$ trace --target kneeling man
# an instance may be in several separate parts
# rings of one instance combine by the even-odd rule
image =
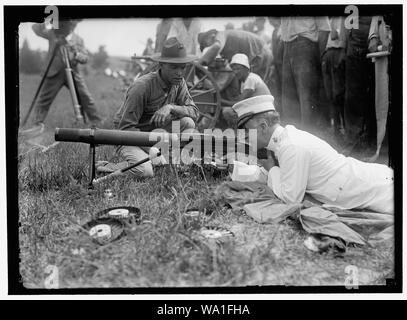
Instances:
[[[313,135],[298,129],[291,125],[281,126],[279,114],[275,110],[273,96],[264,95],[250,98],[237,103],[232,107],[238,113],[238,128],[257,129],[257,149],[265,148],[275,153],[278,165],[271,159],[263,165],[268,172],[268,185],[279,198],[286,203],[301,203],[306,192],[323,203],[345,209],[365,209],[388,214],[394,214],[394,187],[393,170],[385,165],[373,163],[366,163],[340,154],[324,141]]]
[[[139,78],[131,85],[127,91],[124,103],[114,117],[114,129],[138,131],[136,130],[151,131],[157,128],[161,128],[171,133],[172,121],[176,120],[180,122],[180,132],[189,129],[194,129],[199,113],[188,91],[184,75],[187,64],[195,60],[196,56],[188,55],[184,46],[175,38],[170,38],[165,43],[161,53],[151,56],[153,60],[159,62],[159,70],[145,75]],[[148,157],[149,148],[145,148],[134,146],[119,146],[117,150],[119,154],[125,161],[116,164],[101,161],[96,164],[97,172],[112,172],[126,167]],[[153,177],[153,170],[151,161],[131,169],[131,172],[137,176],[146,177]]]

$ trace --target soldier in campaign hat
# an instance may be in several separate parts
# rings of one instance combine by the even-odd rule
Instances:
[[[159,63],[158,71],[147,74],[137,79],[127,91],[124,102],[114,117],[114,123],[115,129],[132,131],[136,130],[151,131],[159,127],[171,133],[173,120],[178,120],[180,125],[180,131],[195,128],[195,122],[198,117],[198,110],[188,91],[184,76],[187,65],[197,58],[188,54],[183,44],[179,42],[177,38],[173,37],[166,40],[161,52],[152,56],[153,60]],[[148,157],[150,149],[133,146],[119,146],[117,151],[124,161],[116,164],[100,161],[96,164],[97,172],[112,172],[128,166]],[[154,175],[151,160],[132,169],[131,172],[137,176],[150,177]]]

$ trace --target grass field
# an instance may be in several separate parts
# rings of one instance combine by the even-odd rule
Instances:
[[[243,213],[230,210],[217,197],[215,189],[226,177],[215,178],[194,165],[188,169],[166,166],[157,168],[155,177],[147,180],[138,180],[128,176],[117,178],[89,193],[87,189],[87,164],[88,146],[83,144],[61,143],[45,152],[21,142],[19,146],[19,236],[21,281],[26,288],[45,288],[49,265],[58,267],[59,288],[120,287],[182,287],[217,286],[290,285],[300,286],[317,285],[334,285],[343,286],[345,282],[345,269],[349,264],[359,267],[359,284],[384,285],[385,279],[394,277],[394,248],[392,242],[386,242],[374,247],[349,248],[343,258],[311,252],[302,244],[308,236],[297,221],[287,220],[279,224],[259,224]],[[126,235],[117,241],[101,247],[91,241],[81,226],[100,210],[119,205],[135,206],[141,209],[142,223],[126,225]],[[116,80],[93,74],[86,79],[102,115],[107,119],[103,127],[110,128],[112,116],[122,102],[123,93],[114,89],[117,85]],[[74,121],[69,92],[64,89],[60,93],[51,108],[46,121],[47,134],[40,142],[46,145],[53,143],[54,127],[72,127]],[[232,240],[215,249],[204,240],[195,236],[194,229],[204,225],[223,226],[234,232],[235,236]],[[20,75],[20,116],[25,115],[39,81],[39,76]],[[184,220],[183,213],[189,207],[200,207],[212,211],[192,226]],[[97,160],[115,160],[114,148],[109,145],[97,148]],[[103,192],[108,186],[117,197],[105,200]]]

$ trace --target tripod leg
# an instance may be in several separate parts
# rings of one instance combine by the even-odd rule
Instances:
[[[77,94],[75,88],[72,72],[69,61],[69,56],[66,47],[62,46],[61,49],[64,59],[63,58],[66,67],[65,69],[68,86],[70,91],[74,110],[74,113],[77,121],[83,120],[82,111],[81,112],[81,107],[79,104]]]
[[[84,124],[86,124],[89,119],[88,115],[85,113],[84,106],[89,104],[88,102],[84,101],[86,99],[83,99],[83,90],[82,86],[81,81],[83,81],[80,76],[78,77],[79,76],[75,73],[72,73],[73,77],[75,89],[75,91],[77,95],[78,102],[81,107],[81,116],[82,114]]]
[[[93,179],[94,181],[96,175],[95,172],[95,148],[96,150],[95,144],[90,144],[89,155],[89,180],[88,189],[94,189],[93,183]]]
[[[53,50],[52,55],[46,68],[39,85],[36,92],[29,109],[26,115],[23,120],[22,125],[23,126],[25,126],[30,115],[32,111],[38,96],[38,95],[42,88],[44,82],[46,78],[53,61],[58,48],[58,45],[56,45]]]
[[[37,99],[35,107],[33,111],[34,114],[32,116],[35,123],[44,122],[50,108],[58,93],[64,85],[65,81],[65,77],[63,73],[59,73],[51,78],[46,78],[44,82],[43,86]]]

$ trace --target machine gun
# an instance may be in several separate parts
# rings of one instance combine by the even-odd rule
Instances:
[[[170,146],[173,152],[176,147],[181,154],[181,150],[189,145],[192,149],[186,148],[189,150],[199,151],[201,161],[208,151],[212,155],[214,151],[235,158],[236,154],[255,155],[257,151],[255,144],[257,141],[249,132],[249,142],[253,141],[254,144],[247,143],[245,139],[245,135],[235,135],[232,130],[227,134],[214,130],[211,134],[195,132],[169,133],[161,131],[159,132],[113,130],[92,128],[88,129],[60,128],[56,128],[55,135],[55,140],[57,141],[86,143],[90,145],[89,152],[89,177],[90,179],[88,187],[92,189],[94,181],[99,182],[106,179],[95,180],[95,154],[97,145],[120,145],[146,147],[156,147],[160,149],[161,153],[165,154],[164,149],[169,150]],[[147,158],[118,172],[111,173],[111,176],[115,176],[136,166],[147,161],[158,155]]]

